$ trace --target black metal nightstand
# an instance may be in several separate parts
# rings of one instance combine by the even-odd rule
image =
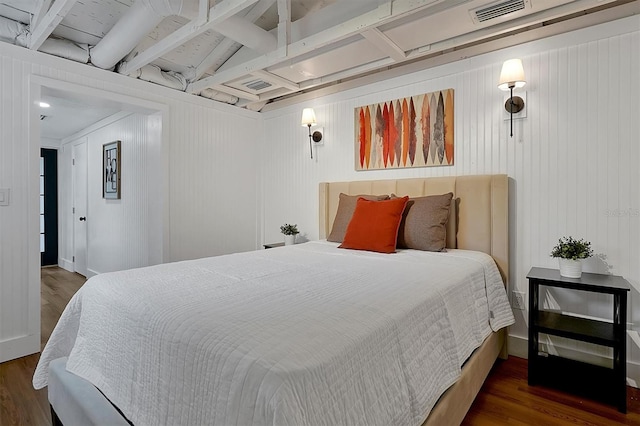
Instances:
[[[581,278],[574,279],[562,277],[558,270],[533,267],[527,276],[529,283],[529,308],[528,381],[530,385],[543,384],[595,398],[615,405],[620,412],[626,413],[626,337],[627,295],[630,290],[630,285],[623,277],[610,275],[583,273]],[[613,295],[613,323],[564,314],[540,309],[540,286],[555,287],[591,292],[609,294]],[[605,346],[613,348],[613,368],[607,368],[539,352],[539,333],[543,333]]]

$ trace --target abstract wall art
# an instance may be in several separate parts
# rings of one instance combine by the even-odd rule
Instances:
[[[121,199],[121,154],[120,141],[115,141],[103,145],[103,198],[108,199]]]
[[[448,89],[429,93],[355,108],[355,170],[372,170],[440,166],[449,166],[454,164],[454,89]]]

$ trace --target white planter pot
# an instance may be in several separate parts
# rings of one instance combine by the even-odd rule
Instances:
[[[295,239],[296,235],[284,235],[284,242],[286,246],[295,244]]]
[[[581,260],[576,260],[559,258],[560,275],[564,277],[571,278],[580,278],[582,273],[582,264]]]

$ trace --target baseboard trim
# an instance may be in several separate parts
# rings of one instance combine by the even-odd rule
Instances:
[[[74,272],[74,266],[73,262],[67,259],[61,258],[59,258],[59,264],[58,262],[59,267],[60,267],[70,272]]]
[[[559,345],[553,347],[562,355],[573,359],[598,365],[610,366],[612,362],[611,358],[604,357],[600,355],[585,352]],[[528,339],[524,337],[510,335],[508,338],[508,346],[509,354],[518,357],[528,359]],[[640,363],[627,360],[627,385],[640,389]]]
[[[8,361],[29,355],[40,352],[40,334],[32,334],[34,335],[21,336],[6,340],[0,341],[0,363]]]
[[[98,275],[101,273],[99,272],[91,269],[87,269],[87,279],[93,276]]]
[[[508,335],[508,350],[509,354],[524,359],[528,359],[528,339],[518,336]]]

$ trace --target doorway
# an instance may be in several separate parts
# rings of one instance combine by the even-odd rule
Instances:
[[[168,109],[164,106],[124,96],[87,88],[80,89],[75,85],[38,78],[43,81],[34,90],[48,107],[39,110],[41,119],[39,125],[42,147],[58,148],[58,263],[62,268],[88,277],[104,272],[162,262],[163,252],[163,222],[166,211],[159,217],[152,220],[143,219],[136,235],[130,236],[123,230],[138,220],[149,204],[153,206],[166,206],[163,202],[167,180],[162,167],[150,169],[145,165],[162,164],[164,160],[162,121]],[[124,199],[116,201],[103,199],[101,190],[102,144],[113,140],[123,140],[124,162],[130,162],[124,182],[125,187],[130,189]],[[137,237],[136,244],[129,244],[127,237]],[[139,189],[150,185],[151,190],[141,193]]]
[[[57,150],[42,148],[40,160],[40,240],[41,266],[50,266],[58,264],[58,190],[57,173]]]
[[[15,324],[15,330],[26,331],[25,336],[17,336],[14,344],[12,339],[1,342],[0,347],[4,359],[16,358],[38,352],[41,347],[41,268],[38,259],[40,243],[40,223],[38,218],[40,211],[40,149],[44,146],[43,120],[49,120],[55,107],[45,112],[39,108],[46,108],[40,104],[43,96],[50,95],[68,99],[79,100],[91,106],[109,105],[121,110],[159,115],[159,123],[155,128],[158,135],[153,139],[154,163],[158,172],[148,178],[148,187],[156,189],[157,195],[150,196],[158,210],[162,212],[158,224],[154,224],[153,240],[149,239],[153,250],[153,261],[159,263],[169,251],[169,238],[165,238],[169,232],[169,206],[168,202],[169,186],[168,174],[164,172],[169,161],[167,127],[161,125],[168,117],[170,107],[166,104],[134,97],[121,93],[111,92],[91,87],[32,74],[28,78],[29,87],[27,91],[29,96],[28,111],[29,130],[28,135],[28,180],[19,184],[28,199],[26,225],[28,236],[26,246],[28,257],[19,261],[27,264],[24,268],[26,285],[19,292],[9,296],[9,301],[15,301],[16,305],[4,315]],[[58,230],[58,258],[63,269],[73,270],[71,243],[68,237],[71,232],[68,221],[71,216],[69,209],[71,192],[71,173],[63,147],[58,142],[54,147],[58,147],[57,167],[58,171]],[[98,87],[105,86],[100,80],[83,76],[82,81]],[[79,115],[74,113],[69,121],[75,124]],[[60,142],[69,135],[53,138]],[[119,85],[115,83],[109,86],[118,91]],[[19,114],[25,113],[21,102]],[[18,130],[22,130],[23,119]],[[161,100],[160,95],[153,96]]]

